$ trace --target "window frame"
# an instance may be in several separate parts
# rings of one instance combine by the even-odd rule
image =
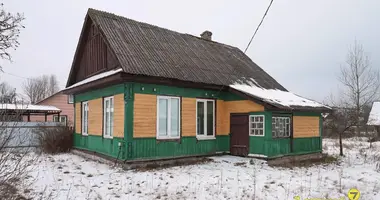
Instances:
[[[290,116],[272,116],[271,122],[272,132],[272,138],[290,138],[292,133],[291,134],[292,128],[292,117]],[[273,126],[273,120],[276,118],[289,119],[289,129],[288,131],[289,135],[285,136],[274,136],[273,131],[274,131]],[[286,126],[286,122],[284,125]]]
[[[158,95],[156,101],[156,108],[157,106],[156,113],[156,139],[159,140],[171,140],[180,139],[181,137],[181,118],[182,120],[181,111],[181,98],[176,96],[168,96]],[[166,99],[168,103],[167,109],[168,113],[167,119],[167,124],[166,124],[168,128],[167,131],[167,135],[165,136],[160,136],[159,131],[159,111],[160,113],[159,104],[159,100],[161,99]],[[178,99],[179,104],[178,109],[178,132],[178,136],[171,136],[171,116],[169,113],[171,113],[171,103],[169,103],[171,99]]]
[[[74,95],[70,94],[68,95],[67,96],[68,99],[67,100],[68,104],[74,104]]]
[[[103,97],[103,117],[102,115],[103,121],[103,137],[105,138],[112,139],[113,137],[113,133],[114,127],[113,129],[114,121],[114,106],[115,108],[114,100],[114,96]],[[111,133],[107,134],[106,125],[107,121],[106,120],[106,111],[107,113],[106,103],[107,101],[112,102],[112,107],[110,107],[109,116],[109,120],[110,132]],[[111,113],[112,115],[112,123],[111,120]]]
[[[249,115],[249,136],[261,137],[265,137],[266,133],[265,135],[265,115]],[[263,127],[261,128],[254,128],[252,127],[252,123],[256,123],[254,119],[255,118],[257,117],[262,117],[263,119],[262,124],[263,122]],[[263,135],[255,135],[251,133],[252,129],[255,130],[255,129],[260,130],[262,129],[263,131]],[[252,120],[253,118],[253,122]]]
[[[215,122],[216,114],[216,109],[215,111],[216,106],[215,103],[216,103],[215,99],[196,99],[196,114],[195,118],[196,122],[196,138],[199,140],[203,140],[216,139],[216,126]],[[204,109],[205,113],[204,116],[207,116],[207,102],[210,102],[208,101],[213,102],[213,135],[207,135],[207,117],[204,117],[203,122],[204,120],[204,135],[198,135],[198,102],[203,102],[204,104]]]
[[[83,101],[85,102],[81,102],[81,131],[83,136],[88,136],[88,129],[89,125],[88,127],[89,109],[89,102],[87,101]],[[87,116],[86,127],[86,132],[84,132],[85,122],[84,118],[84,114],[87,110]],[[87,109],[86,111],[85,109],[86,107]]]
[[[67,115],[60,115],[59,114],[59,119],[60,120],[56,121],[55,118],[58,117],[58,115],[53,115],[53,122],[62,122],[61,118],[62,119],[63,116],[65,119],[65,121],[64,121],[66,125],[67,121]]]

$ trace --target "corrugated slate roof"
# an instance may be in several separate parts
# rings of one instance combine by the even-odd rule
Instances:
[[[91,9],[89,9],[88,14],[93,21],[99,26],[109,44],[123,68],[124,72],[132,74],[171,78],[186,81],[227,86],[245,78],[253,78],[262,87],[268,89],[277,89],[287,91],[278,82],[257,65],[245,54],[238,48],[212,41],[205,40],[199,37],[180,33],[156,26],[133,20],[107,12]]]

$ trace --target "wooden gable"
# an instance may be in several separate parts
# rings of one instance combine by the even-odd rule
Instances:
[[[74,84],[87,78],[102,72],[117,68],[119,64],[113,51],[109,47],[105,38],[100,30],[96,24],[92,21],[90,17],[86,17],[75,55],[70,73],[67,84],[67,86]]]

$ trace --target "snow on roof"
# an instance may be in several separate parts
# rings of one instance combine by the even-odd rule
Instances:
[[[245,82],[249,82],[252,84],[238,83],[231,84],[230,87],[239,91],[256,97],[268,103],[278,104],[284,106],[290,107],[294,106],[309,107],[323,107],[331,109],[329,107],[319,103],[302,97],[290,92],[274,89],[266,89],[256,85],[256,81],[252,79]]]
[[[104,72],[93,76],[76,83],[66,88],[67,89],[69,89],[82,85],[98,80],[115,74],[123,71],[123,69],[121,68],[117,69],[116,69]]]
[[[368,125],[380,126],[380,102],[374,102],[371,110],[369,116],[367,124]]]
[[[37,105],[27,104],[0,104],[0,110],[30,110],[47,111],[61,111],[60,109],[54,106]]]

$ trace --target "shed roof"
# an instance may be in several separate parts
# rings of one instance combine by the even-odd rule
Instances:
[[[61,111],[60,109],[54,106],[37,105],[27,104],[0,104],[0,112],[14,112],[24,114],[26,113],[33,114],[43,113],[50,114],[60,113]]]
[[[367,125],[380,126],[380,102],[374,102],[372,106],[372,108],[370,112],[368,120]]]

